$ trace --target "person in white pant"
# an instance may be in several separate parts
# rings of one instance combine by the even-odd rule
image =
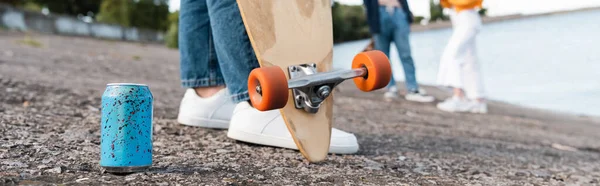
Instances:
[[[481,7],[482,0],[440,0],[443,7],[452,9],[450,16],[453,28],[453,33],[442,55],[437,79],[437,83],[442,86],[453,88],[453,96],[438,104],[437,107],[442,110],[450,112],[460,112],[487,113],[487,105],[485,99],[485,94],[478,61],[476,46],[476,37],[481,28],[481,19],[476,8]]]

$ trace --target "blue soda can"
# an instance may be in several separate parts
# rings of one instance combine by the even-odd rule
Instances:
[[[104,168],[107,172],[118,173],[125,173],[138,172],[149,168],[152,164],[152,134],[153,128],[152,124],[153,114],[153,97],[148,87],[142,84],[124,83],[114,83],[108,85],[102,96],[101,117],[101,139],[100,166]]]

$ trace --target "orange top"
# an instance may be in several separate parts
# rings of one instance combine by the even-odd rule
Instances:
[[[481,8],[483,0],[440,0],[440,3],[443,7],[448,8],[454,8],[456,12],[461,12],[459,11],[477,8]]]

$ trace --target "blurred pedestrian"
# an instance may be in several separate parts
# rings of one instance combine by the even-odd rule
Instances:
[[[434,101],[434,97],[428,95],[420,89],[416,78],[415,67],[411,52],[411,47],[409,41],[410,25],[413,21],[413,16],[408,5],[407,0],[364,0],[364,4],[366,8],[369,27],[374,39],[375,49],[382,51],[389,57],[390,55],[390,46],[392,42],[395,44],[405,75],[405,84],[407,91],[405,98],[406,100],[420,102],[430,102]],[[398,89],[393,75],[387,87],[387,92],[383,95],[388,100],[398,98]]]
[[[439,109],[450,112],[460,112],[487,113],[487,107],[482,80],[477,57],[476,44],[476,36],[479,32],[481,27],[481,19],[476,8],[481,8],[482,0],[440,0],[442,7],[451,9],[450,14],[453,29],[453,33],[442,55],[438,74],[437,83],[444,86],[453,88],[453,96],[436,105]]]

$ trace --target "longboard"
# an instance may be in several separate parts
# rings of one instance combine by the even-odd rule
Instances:
[[[391,78],[391,70],[387,56],[379,51],[373,51],[357,54],[353,62],[353,69],[332,71],[333,39],[332,17],[330,0],[297,0],[293,1],[271,0],[237,0],[238,5],[249,37],[259,63],[261,67],[253,70],[250,74],[248,80],[248,88],[252,105],[260,111],[279,109],[290,133],[301,154],[310,162],[319,162],[325,159],[329,150],[332,126],[333,106],[333,88],[344,80],[353,78],[360,90],[369,91],[385,87]]]

